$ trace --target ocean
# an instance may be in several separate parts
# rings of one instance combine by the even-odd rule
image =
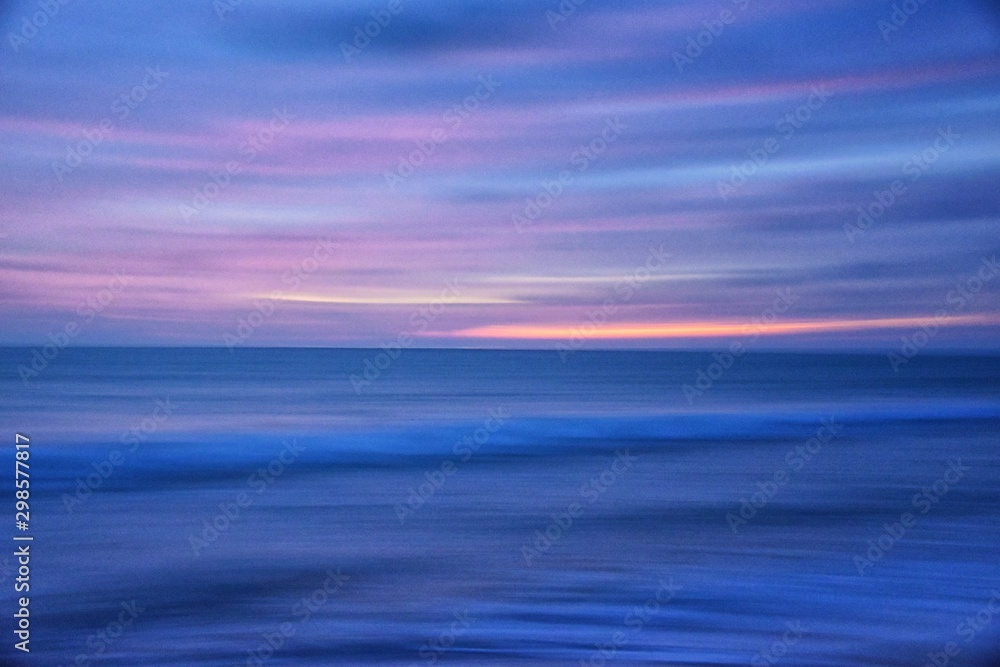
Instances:
[[[441,350],[66,348],[31,373],[31,348],[0,348],[7,514],[11,543],[0,560],[0,597],[6,619],[0,661],[13,665],[275,665],[699,665],[898,666],[1000,665],[1000,357],[921,354],[895,370],[884,355],[752,353],[734,359],[706,352],[577,352]],[[15,433],[30,437],[30,527],[15,528]],[[30,596],[30,654],[18,650],[15,613],[21,597]],[[18,592],[18,548],[30,543],[29,592]]]

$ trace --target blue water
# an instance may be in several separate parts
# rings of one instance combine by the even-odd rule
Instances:
[[[16,367],[30,364],[31,349],[0,349],[4,479],[13,480],[14,431],[31,436],[31,655],[13,649],[14,548],[0,556],[4,664],[47,665],[906,665],[918,667],[958,649],[949,665],[995,665],[1000,654],[1000,358],[921,355],[894,373],[884,355],[751,354],[736,360],[696,396],[683,391],[714,361],[709,353],[576,352],[563,363],[555,352],[405,351],[394,361],[365,350],[66,349],[25,382]],[[386,366],[358,394],[349,377],[363,375],[366,360]],[[16,535],[11,497],[7,533]]]

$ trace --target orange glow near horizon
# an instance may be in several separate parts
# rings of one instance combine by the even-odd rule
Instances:
[[[491,325],[464,329],[444,334],[453,337],[526,339],[531,340],[557,340],[580,336],[592,339],[618,340],[636,339],[712,338],[752,335],[792,335],[796,334],[914,328],[935,324],[935,317],[907,317],[872,319],[796,321],[771,323],[721,322],[629,323],[621,323],[602,326],[585,323],[570,325],[561,324],[541,325]],[[967,315],[946,317],[937,322],[937,326],[997,324],[998,320],[986,316]],[[427,335],[439,335],[443,332],[427,332]]]

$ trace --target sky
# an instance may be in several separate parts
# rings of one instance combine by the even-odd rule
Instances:
[[[1000,289],[1000,5],[983,0],[865,1],[845,0],[552,1],[412,0],[178,0],[168,3],[66,0],[0,3],[0,344],[481,347],[726,347],[739,341],[781,348],[897,348],[914,338],[939,348],[997,348]]]

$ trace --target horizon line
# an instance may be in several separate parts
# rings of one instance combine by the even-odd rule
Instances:
[[[392,348],[386,345],[372,346],[304,345],[262,345],[231,348],[224,345],[102,344],[79,344],[60,348],[60,351],[77,349],[100,350],[156,349],[197,350],[229,350],[234,353],[239,350],[251,351],[258,350],[300,350],[385,351]],[[857,354],[862,355],[887,354],[893,351],[885,348],[797,347],[781,347],[763,346],[759,348],[745,350],[743,354],[765,353],[772,354],[827,354],[842,355]],[[615,347],[582,348],[571,351],[575,353],[689,353],[710,353],[725,350],[727,346],[705,347]],[[410,346],[401,349],[401,352],[412,351],[466,352],[545,352],[560,353],[560,349],[553,347],[430,346]],[[932,349],[921,349],[919,354],[932,356],[969,355],[1000,356],[1000,346],[988,347],[951,347]],[[52,344],[48,343],[18,344],[0,343],[0,350],[30,350]]]

